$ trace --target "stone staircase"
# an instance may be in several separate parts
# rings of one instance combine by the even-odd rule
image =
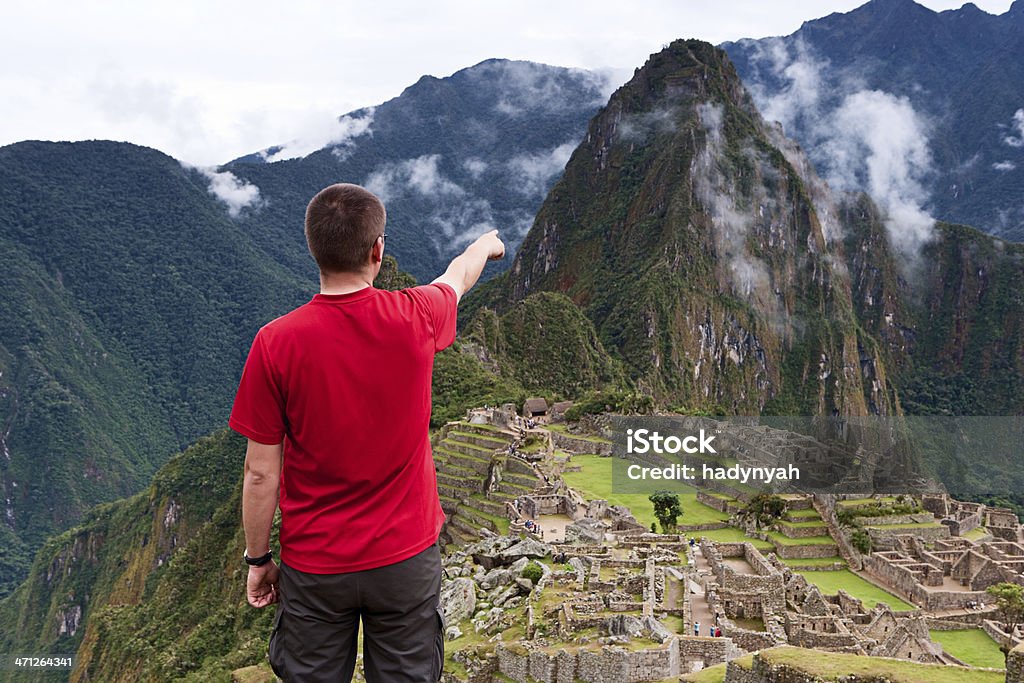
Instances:
[[[529,464],[507,454],[508,447],[517,438],[516,434],[488,425],[473,424],[466,422],[454,422],[446,424],[433,440],[432,445],[441,504],[446,516],[446,523],[442,533],[442,543],[466,544],[479,540],[481,527],[498,534],[509,533],[511,504],[516,498],[530,493],[543,484]]]

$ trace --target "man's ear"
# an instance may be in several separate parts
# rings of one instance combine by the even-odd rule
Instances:
[[[379,238],[372,244],[370,256],[372,264],[378,264],[382,262],[382,260],[384,249],[384,241]]]

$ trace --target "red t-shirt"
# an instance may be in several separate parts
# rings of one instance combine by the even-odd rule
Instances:
[[[455,338],[457,302],[454,290],[448,285],[434,284],[394,292],[369,288],[345,295],[315,295],[312,301],[265,325],[258,331],[245,366],[229,422],[230,428],[255,441],[270,444],[285,442],[280,501],[282,516],[280,540],[282,561],[306,573],[342,573],[384,566],[412,557],[436,542],[443,523],[428,432],[431,409],[431,383],[434,354],[451,344]]]

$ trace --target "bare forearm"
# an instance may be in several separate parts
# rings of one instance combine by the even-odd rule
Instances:
[[[253,557],[265,554],[269,549],[269,539],[274,517],[278,503],[279,485],[279,477],[257,477],[247,471],[243,482],[242,503],[242,518],[245,535],[247,552]]]
[[[444,274],[433,281],[449,284],[455,291],[458,299],[476,284],[487,261],[491,259],[501,258],[504,254],[504,245],[497,236],[497,231],[493,230],[483,235],[467,247],[465,251],[451,262]]]
[[[477,282],[489,258],[489,252],[485,244],[475,242],[466,248],[464,252],[453,260],[446,271],[445,276],[451,276],[463,284],[462,292],[469,291]]]

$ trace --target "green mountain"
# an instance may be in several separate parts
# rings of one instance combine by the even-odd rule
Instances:
[[[342,139],[313,152],[293,145],[279,146],[232,161],[223,168],[260,190],[260,209],[243,211],[238,218],[247,231],[279,261],[298,274],[312,272],[301,228],[301,217],[311,196],[324,186],[342,181],[364,184],[382,197],[388,207],[388,249],[419,281],[431,281],[478,233],[497,227],[513,251],[519,245],[544,197],[584,133],[586,123],[605,99],[605,80],[595,73],[521,61],[491,59],[442,78],[425,76],[394,98],[373,108],[354,111],[339,118],[339,129],[347,132]],[[490,267],[485,277],[506,267],[499,262]]]
[[[669,405],[708,408],[735,414],[892,414],[899,406],[875,340],[859,326],[852,303],[850,282],[834,245],[837,231],[825,191],[801,158],[788,158],[771,140],[778,135],[763,122],[725,55],[706,43],[679,40],[651,58],[591,121],[586,139],[574,153],[563,175],[544,203],[509,272],[487,289],[493,305],[502,311],[536,291],[564,292],[592,321],[604,346],[619,355],[637,386]]]
[[[869,155],[906,170],[878,180],[872,191],[884,195],[910,178],[921,192],[907,186],[908,198],[925,204],[939,220],[971,225],[1013,241],[1024,241],[1024,211],[1018,198],[1024,193],[1024,2],[1017,0],[1001,15],[988,14],[972,3],[938,13],[911,0],[873,0],[849,12],[832,14],[806,23],[786,37],[741,40],[723,45],[765,116],[784,122],[787,135],[798,140],[832,186],[871,188]],[[879,166],[878,176],[888,173]]]
[[[208,193],[208,178],[153,150],[110,142],[62,144],[27,142],[0,148],[0,451],[0,490],[4,509],[0,532],[0,596],[23,578],[32,554],[49,534],[69,527],[92,505],[129,495],[144,486],[168,456],[225,421],[246,349],[258,326],[305,299],[310,289],[275,263]]]

